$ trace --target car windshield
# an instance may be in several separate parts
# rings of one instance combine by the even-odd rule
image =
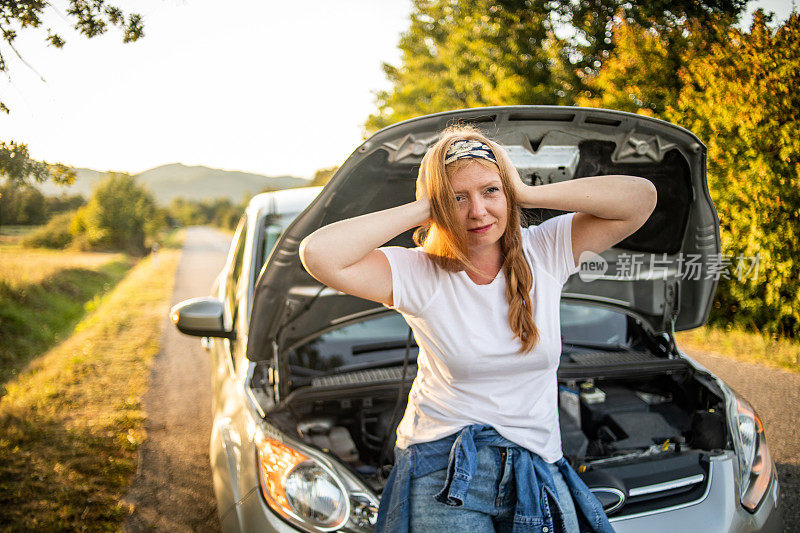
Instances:
[[[295,376],[311,377],[320,375],[402,364],[405,354],[408,337],[409,327],[401,315],[395,312],[387,312],[330,330],[290,350],[288,356],[290,367]],[[562,301],[560,306],[562,338],[565,352],[587,349],[626,350],[642,335],[641,327],[634,319],[622,312],[589,304]],[[408,357],[412,363],[416,360],[417,347],[412,338]]]
[[[310,376],[397,364],[403,361],[408,341],[409,327],[401,315],[395,312],[390,312],[374,317],[345,325],[327,332],[289,351],[288,359],[292,372],[296,374]],[[416,344],[412,339],[410,345],[410,360],[415,361],[417,352]]]
[[[624,313],[610,309],[596,306],[561,302],[560,312],[562,343],[569,346],[605,347],[612,348],[629,347],[632,337],[632,319]]]

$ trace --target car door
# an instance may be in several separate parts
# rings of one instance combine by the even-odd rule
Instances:
[[[247,241],[247,214],[241,218],[234,235],[228,259],[224,271],[223,287],[219,296],[223,303],[223,321],[226,329],[234,329],[238,318],[238,294],[243,269],[245,252]],[[215,339],[214,344],[212,367],[214,396],[215,404],[222,399],[225,382],[235,376],[235,363],[234,356],[237,340]]]

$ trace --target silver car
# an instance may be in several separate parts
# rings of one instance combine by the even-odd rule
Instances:
[[[626,240],[588,261],[564,284],[561,303],[562,353],[558,375],[560,419],[563,453],[602,503],[617,532],[668,531],[737,532],[781,532],[778,478],[761,421],[748,402],[676,347],[674,332],[698,327],[706,321],[718,281],[720,245],[718,218],[706,184],[706,147],[689,131],[659,120],[621,112],[574,107],[512,106],[453,111],[412,119],[378,131],[355,150],[324,189],[296,189],[255,196],[236,230],[229,257],[209,297],[190,300],[173,307],[172,320],[183,333],[204,337],[212,359],[214,391],[211,461],[219,513],[224,531],[368,532],[373,530],[379,499],[393,462],[394,433],[416,370],[417,348],[401,315],[382,306],[323,287],[304,271],[297,254],[301,239],[324,224],[412,201],[420,159],[442,128],[455,121],[475,122],[506,148],[524,180],[535,185],[616,172],[646,177],[658,188],[658,205],[649,220]],[[535,224],[560,213],[533,209],[526,214]],[[413,247],[409,231],[388,244]]]

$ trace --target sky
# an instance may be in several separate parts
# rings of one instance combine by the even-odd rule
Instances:
[[[381,63],[399,64],[399,36],[408,26],[412,0],[308,0],[298,3],[269,0],[141,0],[137,2],[111,2],[144,15],[145,37],[134,43],[124,44],[116,28],[97,38],[85,39],[70,29],[71,24],[61,13],[51,12],[46,22],[68,42],[62,50],[45,45],[43,31],[21,31],[15,45],[28,66],[4,48],[10,76],[0,82],[0,98],[12,111],[0,117],[0,140],[26,142],[33,158],[80,167],[136,173],[171,162],[264,174],[309,177],[318,169],[341,164],[362,141],[363,125],[368,115],[376,110],[375,92],[389,88]],[[760,0],[749,5],[748,14],[760,6],[785,19],[792,7],[791,0]]]

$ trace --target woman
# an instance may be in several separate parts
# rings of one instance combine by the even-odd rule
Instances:
[[[414,202],[331,224],[309,235],[300,245],[301,261],[312,276],[332,288],[397,309],[410,324],[419,347],[418,372],[411,389],[406,411],[397,429],[396,463],[382,496],[376,531],[454,531],[460,527],[476,531],[613,531],[599,503],[562,456],[558,421],[556,372],[561,351],[559,309],[561,287],[578,268],[580,255],[588,251],[599,253],[636,231],[649,217],[656,204],[656,188],[646,179],[629,176],[599,176],[534,187],[525,185],[504,150],[472,127],[462,125],[446,129],[422,159]],[[529,228],[521,228],[520,211],[522,207],[556,209],[570,212]],[[415,227],[416,249],[380,246],[399,234]]]

